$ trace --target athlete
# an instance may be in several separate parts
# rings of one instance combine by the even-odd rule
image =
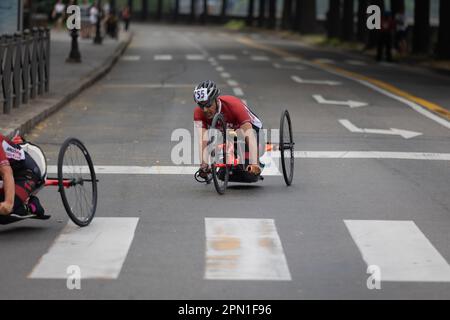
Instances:
[[[30,155],[21,147],[22,139],[17,137],[12,141],[0,134],[0,194],[0,215],[10,215],[17,218],[27,218],[35,216],[43,216],[45,212],[34,192],[44,183],[42,175],[39,167]]]
[[[261,120],[250,109],[243,101],[236,97],[228,95],[220,95],[220,91],[212,80],[206,80],[195,87],[194,92],[194,100],[197,105],[194,110],[194,123],[196,128],[198,128],[198,136],[203,138],[205,132],[210,126],[213,118],[216,113],[222,113],[225,121],[232,129],[237,130],[242,133],[248,146],[249,156],[249,163],[245,170],[255,175],[260,175],[262,165],[259,160],[259,156],[262,155],[261,144],[259,144],[259,133],[263,125]],[[207,149],[207,142],[200,138],[199,141],[199,146],[201,163],[200,168],[201,170],[200,177],[205,178],[210,169],[207,163],[205,152]]]

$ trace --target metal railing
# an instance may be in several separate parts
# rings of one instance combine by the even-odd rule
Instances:
[[[0,37],[0,78],[1,82],[0,107],[3,106],[3,114],[10,114],[13,108],[19,108],[20,105],[28,103],[29,99],[34,99],[37,95],[41,95],[49,91],[50,59],[50,28],[34,28],[31,30],[26,30],[22,33],[16,33],[13,35],[4,35]]]

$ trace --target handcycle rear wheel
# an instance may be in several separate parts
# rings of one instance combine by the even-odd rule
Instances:
[[[222,114],[219,113],[214,116],[211,126],[211,128],[209,140],[211,144],[212,149],[211,160],[211,167],[212,175],[216,191],[220,194],[224,194],[227,187],[229,176],[229,167],[227,164],[227,150],[226,143],[227,145],[226,136],[226,123]]]
[[[283,175],[286,185],[289,186],[291,185],[293,179],[294,167],[294,144],[292,134],[292,129],[290,116],[288,110],[284,110],[281,116],[280,123],[280,136],[279,147],[281,156],[281,160]]]
[[[72,221],[77,225],[81,227],[89,225],[95,215],[97,204],[97,183],[96,176],[92,160],[86,148],[82,142],[75,138],[68,138],[61,146],[58,158],[58,188],[66,211]]]

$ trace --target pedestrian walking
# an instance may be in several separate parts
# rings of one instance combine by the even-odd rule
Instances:
[[[82,4],[80,6],[81,26],[81,31],[80,29],[81,37],[84,38],[90,38],[91,36],[90,15],[90,9],[91,5],[89,4],[88,0],[83,0]]]
[[[99,19],[100,12],[99,9],[98,2],[94,2],[96,3],[92,6],[91,7],[89,13],[90,29],[91,29],[90,33],[91,35],[95,34],[96,30],[97,19]]]
[[[124,27],[125,31],[128,31],[131,17],[131,11],[129,6],[125,6],[122,10],[121,15],[122,19],[124,22]]]
[[[396,13],[395,18],[395,48],[399,54],[400,56],[404,56],[407,52],[407,29],[408,27],[404,10],[403,8],[400,12]]]
[[[58,0],[54,6],[52,13],[52,18],[56,23],[55,25],[57,29],[62,29],[63,24],[65,15],[65,5],[63,2],[62,4],[62,0]]]
[[[392,46],[393,34],[395,30],[395,23],[390,12],[385,12],[382,17],[381,22],[381,29],[378,33],[377,46],[377,53],[376,60],[381,61],[383,57],[383,52],[385,52],[387,62],[392,62]]]

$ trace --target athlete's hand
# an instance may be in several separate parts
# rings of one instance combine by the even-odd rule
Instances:
[[[210,169],[208,165],[209,164],[203,163],[202,163],[200,167],[200,171],[199,176],[204,179],[207,179],[208,177],[209,172],[210,174]]]
[[[3,215],[7,215],[11,213],[13,208],[13,203],[9,203],[5,201],[6,202],[0,202],[0,214]]]
[[[252,165],[248,165],[246,169],[249,172],[255,175],[259,175],[261,173],[261,169],[258,165],[250,164]]]

